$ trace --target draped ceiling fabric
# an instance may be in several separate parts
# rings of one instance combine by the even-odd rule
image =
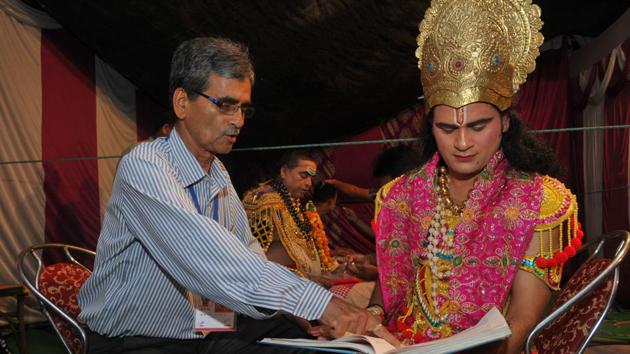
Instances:
[[[253,96],[257,111],[256,116],[247,123],[236,147],[262,146],[321,142],[357,134],[377,125],[385,118],[395,116],[402,108],[413,106],[421,94],[420,77],[415,56],[418,25],[430,0],[247,0],[112,1],[102,0],[81,1],[27,0],[40,5],[68,30],[93,49],[97,54],[145,92],[166,110],[168,101],[167,88],[170,55],[180,41],[196,36],[223,35],[248,43],[255,62],[257,78]],[[548,40],[562,34],[596,36],[603,31],[628,8],[627,0],[609,0],[602,2],[583,0],[533,0],[542,8],[543,34]]]

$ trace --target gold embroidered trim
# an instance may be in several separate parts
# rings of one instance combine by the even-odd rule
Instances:
[[[380,188],[377,193],[375,200],[375,211],[374,220],[378,220],[378,214],[379,214],[382,207],[383,201],[391,189],[404,175],[402,175],[398,177],[387,183]]]
[[[274,235],[277,235],[289,257],[295,264],[298,272],[308,275],[320,275],[322,270],[312,235],[304,235],[292,218],[287,207],[278,193],[267,185],[264,184],[247,193],[243,201],[244,208],[247,214],[252,232],[259,242],[266,253],[274,239]]]
[[[579,228],[577,219],[578,207],[575,195],[558,180],[548,176],[542,176],[542,200],[538,218],[539,222],[535,229],[534,242],[538,242],[538,251],[536,255],[530,254],[525,257],[519,268],[536,275],[540,278],[553,290],[559,290],[563,265],[574,255],[581,244],[582,232]]]
[[[534,228],[539,238],[540,248],[539,257],[552,258],[555,252],[562,251],[565,246],[570,245],[571,240],[576,237],[577,229],[569,226],[572,224],[577,226],[577,217],[578,207],[575,195],[560,182],[556,179],[548,176],[543,176],[542,200],[539,215],[539,224]],[[558,234],[554,236],[554,230],[557,230]]]
[[[543,180],[542,199],[539,217],[540,222],[535,229],[538,231],[544,231],[558,226],[565,221],[571,216],[577,212],[577,206],[576,197],[561,182],[554,178],[547,176],[542,176]]]
[[[541,268],[536,265],[536,256],[526,256],[522,261],[518,268],[534,275],[540,279],[552,290],[556,291],[560,290],[560,283],[562,272],[562,265],[554,267],[548,268]]]
[[[263,249],[266,253],[274,238],[274,210],[283,207],[283,201],[277,193],[263,191],[264,185],[247,193],[243,200],[243,205],[247,215],[253,236],[258,240]]]

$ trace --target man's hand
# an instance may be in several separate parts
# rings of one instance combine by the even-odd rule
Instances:
[[[348,333],[373,335],[384,339],[396,347],[400,347],[400,343],[380,322],[378,318],[367,311],[350,304],[338,298],[333,297],[319,321],[323,324],[322,331],[323,336],[338,338],[348,334]]]
[[[348,262],[346,268],[347,271],[351,273],[364,280],[376,280],[378,277],[378,268],[377,270],[375,255],[373,254],[366,255],[358,254],[353,254],[348,257]]]
[[[349,256],[355,253],[352,249],[340,247],[338,247],[330,251],[334,256],[338,256],[342,257]]]
[[[314,337],[321,337],[322,335],[321,330],[322,326],[315,326],[311,325],[310,321],[297,317],[291,316],[290,318],[297,323],[298,326],[305,332]]]
[[[358,277],[364,280],[376,280],[378,277],[378,268],[374,265],[373,265],[368,262],[354,262],[352,261],[348,263],[347,270]]]
[[[335,179],[326,179],[325,183],[334,185],[340,193],[349,197],[353,198],[367,201],[371,201],[369,190],[366,188],[359,187],[352,184]]]
[[[327,277],[323,276],[319,276],[311,275],[310,277],[309,275],[309,280],[313,281],[317,283],[323,287],[327,289],[328,289],[332,286],[331,279]]]

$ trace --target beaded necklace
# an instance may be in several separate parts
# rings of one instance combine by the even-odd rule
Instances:
[[[428,260],[429,265],[432,275],[431,290],[431,298],[433,305],[433,313],[436,315],[431,317],[429,311],[425,311],[425,315],[429,318],[434,325],[446,322],[448,318],[448,311],[442,312],[438,302],[438,292],[440,289],[439,281],[445,281],[453,275],[452,261],[454,257],[452,253],[454,234],[454,229],[451,225],[448,229],[446,223],[447,211],[452,216],[458,217],[462,215],[463,211],[463,206],[458,206],[453,203],[449,195],[448,184],[449,180],[445,166],[440,166],[437,171],[437,182],[435,189],[437,198],[436,211],[432,219],[427,242]],[[419,291],[419,284],[416,284],[416,291]]]
[[[278,179],[274,179],[271,183],[271,185],[279,194],[291,216],[292,219],[298,227],[302,233],[305,239],[310,238],[313,228],[310,222],[304,213],[304,208],[298,205],[296,208],[295,202],[291,196],[285,185],[280,181]]]

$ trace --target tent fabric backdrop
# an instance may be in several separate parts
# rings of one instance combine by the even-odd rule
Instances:
[[[581,150],[582,158],[577,161],[581,166],[581,180],[577,190],[586,237],[590,239],[617,229],[630,230],[630,193],[629,156],[629,130],[626,128],[602,131],[584,131],[575,138],[581,139]],[[579,73],[577,80],[571,84],[574,95],[573,103],[576,114],[575,121],[578,126],[613,125],[630,125],[630,74],[630,62],[628,58],[630,51],[630,39],[626,39],[598,62]],[[616,300],[624,307],[630,307],[630,258],[626,258],[621,266],[620,285]]]
[[[35,243],[44,242],[64,242],[95,249],[103,211],[109,197],[118,159],[94,159],[95,156],[116,156],[138,138],[135,107],[136,88],[62,29],[42,29],[37,26],[38,20],[27,13],[18,13],[15,8],[4,7],[0,13],[0,70],[0,118],[4,127],[1,131],[0,166],[0,232],[3,246],[0,250],[0,284],[17,283],[16,258],[20,251]],[[0,308],[13,307],[9,299],[0,302]],[[59,160],[73,157],[89,159],[67,161]],[[50,18],[44,25],[50,26]]]
[[[383,150],[402,144],[400,143],[387,143],[385,144],[377,144],[346,146],[327,150],[326,157],[319,162],[327,178],[334,178],[364,187],[376,187],[372,177],[373,165],[374,161]],[[396,117],[386,121],[378,126],[358,135],[351,137],[346,141],[357,141],[402,138],[413,138],[418,136],[421,119],[424,115],[424,106],[417,105],[399,113]],[[336,208],[331,214],[323,218],[326,225],[332,247],[341,247],[353,249],[362,253],[374,253],[374,241],[355,227],[346,217],[340,208]],[[364,220],[368,225],[374,214],[374,205],[370,203],[351,203],[343,205],[354,210],[358,216]],[[413,145],[411,142],[404,145]]]
[[[6,161],[40,159],[42,155],[41,136],[41,121],[42,113],[40,35],[40,29],[24,25],[4,11],[0,11],[0,30],[3,34],[0,38],[0,77],[0,116],[3,126],[0,136],[2,146],[0,150],[0,161]],[[0,166],[0,236],[2,240],[0,251],[0,283],[19,283],[16,271],[16,256],[23,249],[33,243],[44,239],[45,204],[44,183],[44,171],[41,164],[12,164]],[[3,310],[8,306],[9,300],[4,299],[0,304]]]
[[[630,168],[630,129],[605,130],[603,139],[604,153],[604,159],[602,168],[603,174],[603,189],[602,202],[603,206],[602,215],[603,223],[602,227],[604,232],[608,232],[621,229],[630,231]],[[617,64],[606,96],[604,124],[609,125],[619,125],[630,124],[630,61],[628,57],[630,53],[630,39],[610,54],[617,57]],[[626,258],[621,267],[620,284],[617,297],[617,302],[630,309],[630,259]],[[614,252],[614,246],[607,251]]]
[[[564,43],[561,48],[549,50],[542,52],[536,63],[536,70],[528,76],[526,83],[520,89],[513,103],[513,109],[520,114],[522,119],[530,130],[547,129],[560,129],[574,126],[570,120],[568,112],[568,51]],[[564,175],[561,179],[571,187],[573,183],[571,166],[570,162],[573,157],[570,141],[571,133],[564,132],[560,133],[553,133],[535,134],[536,138],[546,142],[554,151],[564,170]]]
[[[0,250],[0,283],[18,283],[15,265],[16,255],[27,246],[44,241],[59,241],[94,248],[103,212],[109,196],[117,162],[116,157],[93,160],[93,156],[116,156],[130,144],[147,136],[157,110],[135,87],[63,30],[55,28],[54,22],[49,19],[43,22],[27,13],[16,14],[19,9],[6,7],[10,0],[0,0],[0,52],[0,117],[4,128],[1,132],[0,165],[0,231],[3,246]],[[543,52],[537,70],[523,87],[515,104],[527,124],[534,129],[542,128],[580,126],[583,121],[572,121],[567,112],[566,50]],[[327,177],[335,177],[362,185],[370,185],[371,161],[384,148],[380,144],[319,150],[320,162]],[[415,135],[422,115],[414,108],[379,126],[347,140],[357,140],[388,137],[410,137]],[[628,185],[628,154],[604,161],[590,172],[599,173],[602,187]],[[606,108],[600,108],[605,123],[629,124],[627,80],[614,96],[606,97]],[[253,154],[234,152],[226,158],[239,162],[230,166],[234,181],[249,180],[256,165],[269,165],[263,160],[251,162]],[[626,130],[607,133],[600,145],[585,144],[584,158],[594,160],[590,153],[594,146],[607,147],[611,151],[628,151],[628,134]],[[563,161],[570,161],[576,152],[567,141],[579,138],[582,133],[542,135],[549,142]],[[605,210],[602,218],[614,215],[616,225],[627,225],[629,216],[621,209]],[[589,74],[606,72],[595,67],[583,77],[592,78],[590,87],[602,81],[601,76]],[[591,195],[595,186],[576,189],[582,209],[585,204],[580,195]],[[627,192],[604,196],[617,198],[614,203],[628,203]],[[581,176],[583,170],[569,167],[569,177]],[[354,235],[348,225],[341,225],[338,233]],[[84,160],[58,160],[70,157],[84,157]],[[6,301],[0,303],[0,309],[13,305]],[[20,161],[38,161],[43,159],[48,162],[5,163]],[[626,167],[616,174],[619,162]],[[589,219],[589,223],[597,224],[597,219]],[[597,204],[587,204],[590,211]],[[623,53],[615,52],[624,61]]]

